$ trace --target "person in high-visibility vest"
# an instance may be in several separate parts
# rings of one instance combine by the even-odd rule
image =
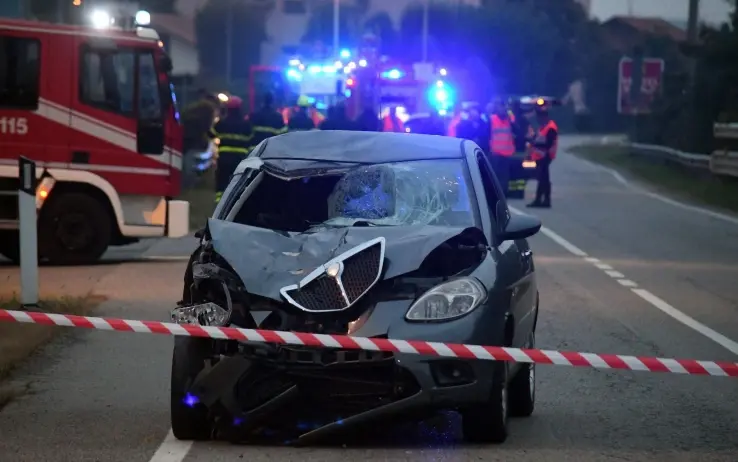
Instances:
[[[539,131],[536,137],[532,140],[531,145],[532,149],[531,154],[532,159],[536,162],[536,173],[537,185],[535,199],[526,206],[537,208],[551,208],[551,185],[549,169],[552,161],[556,158],[558,145],[558,128],[556,123],[550,118],[549,109],[549,105],[542,99],[538,99],[536,103],[536,116],[539,127]]]
[[[219,202],[237,166],[249,153],[252,145],[253,131],[251,123],[244,119],[242,108],[242,99],[236,96],[230,96],[226,104],[226,115],[217,121],[210,131],[209,138],[218,140],[218,152],[216,166],[215,203]]]
[[[318,110],[314,104],[309,107],[308,113],[309,111],[309,116],[313,123],[316,128],[320,127],[320,124],[325,120],[325,116]]]
[[[492,113],[490,119],[490,140],[489,149],[494,170],[497,176],[504,193],[507,197],[509,190],[510,175],[512,166],[512,159],[515,152],[515,142],[513,130],[514,116],[508,110],[502,100],[498,98],[493,101],[492,106]]]
[[[397,115],[397,107],[392,107],[389,112],[382,120],[382,127],[384,132],[394,132],[405,133],[404,125]]]

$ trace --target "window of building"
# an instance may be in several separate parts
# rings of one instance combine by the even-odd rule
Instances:
[[[283,12],[286,14],[307,14],[307,8],[305,0],[284,0],[283,7]]]
[[[34,110],[38,107],[40,80],[40,42],[34,39],[0,36],[0,107],[7,108],[29,109]]]
[[[80,71],[80,98],[83,103],[108,111],[133,116],[135,108],[135,52],[131,50],[106,50],[83,47]]]

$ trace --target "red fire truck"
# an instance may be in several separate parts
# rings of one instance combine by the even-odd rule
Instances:
[[[37,193],[39,253],[42,259],[58,263],[81,263],[97,260],[109,246],[129,244],[141,238],[180,237],[188,233],[189,203],[172,199],[179,195],[182,164],[182,135],[176,103],[168,75],[171,63],[156,32],[145,28],[130,30],[57,25],[14,20],[0,20],[0,200],[0,254],[18,260],[18,157],[23,156],[36,162],[39,181]]]

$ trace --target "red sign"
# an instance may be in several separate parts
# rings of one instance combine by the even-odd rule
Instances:
[[[633,94],[631,90],[633,71],[633,60],[630,58],[621,58],[619,65],[619,83],[617,105],[618,113],[631,115],[638,114],[649,113],[653,102],[661,87],[664,68],[664,62],[662,59],[650,58],[643,58],[643,64],[640,94],[636,101],[633,100]]]

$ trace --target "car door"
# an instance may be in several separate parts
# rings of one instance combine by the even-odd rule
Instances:
[[[517,241],[507,241],[494,244],[498,254],[498,278],[503,285],[509,289],[511,310],[516,327],[512,346],[524,346],[533,323],[532,309],[535,298],[535,284],[533,279],[530,249],[524,239]],[[504,228],[510,219],[510,213],[503,195],[502,190],[486,155],[479,150],[476,156],[485,192],[486,199],[496,232]]]

